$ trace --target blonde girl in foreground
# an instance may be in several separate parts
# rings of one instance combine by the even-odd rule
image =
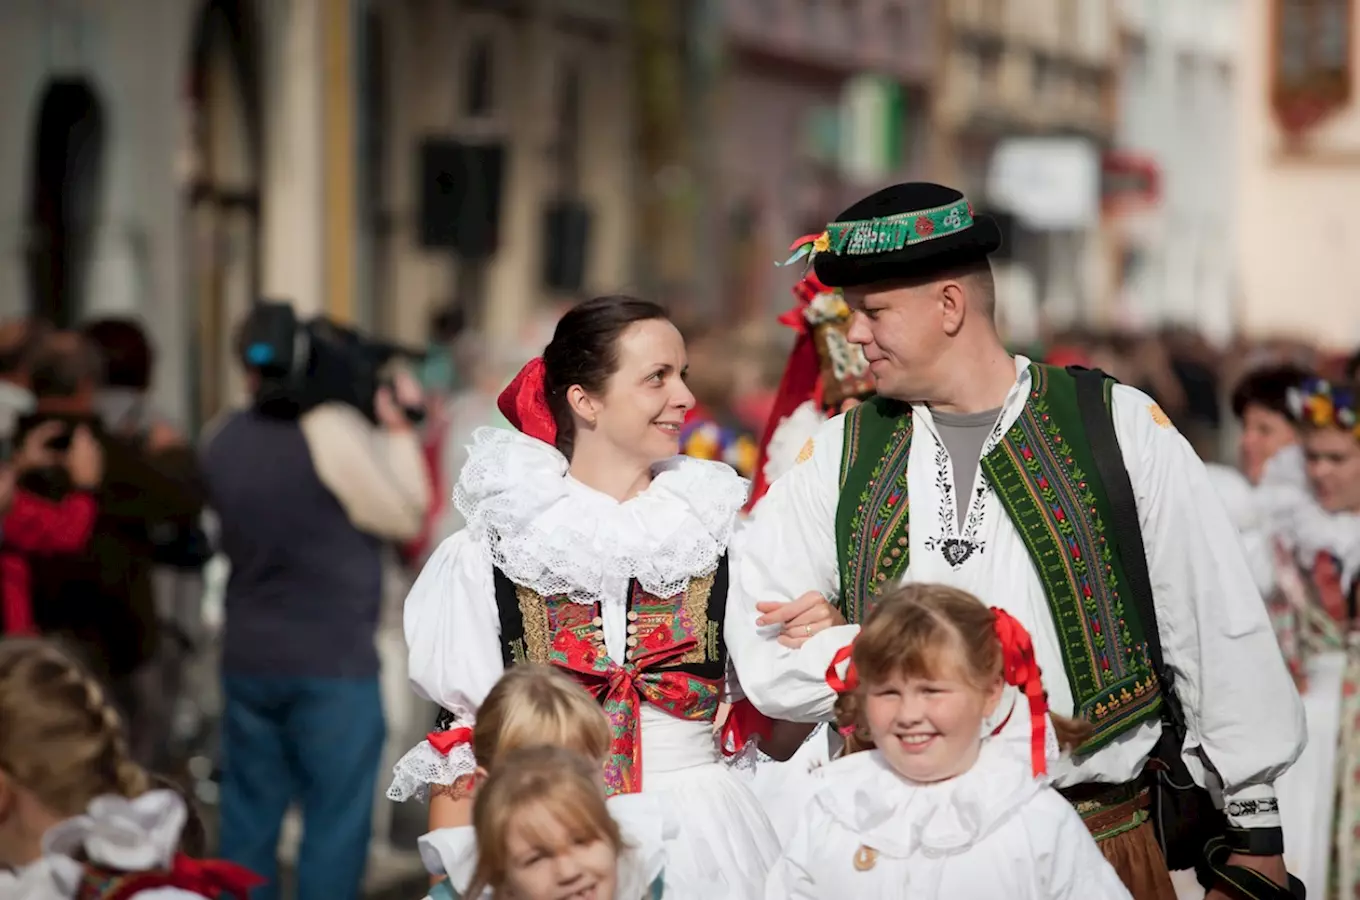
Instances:
[[[232,896],[245,900],[249,888],[262,882],[243,868],[224,862],[192,860],[179,851],[190,811],[176,791],[154,789],[149,775],[129,759],[122,723],[97,682],[69,657],[48,642],[26,639],[0,639],[0,898],[10,900],[186,900]]]
[[[663,894],[660,844],[649,849],[634,842],[617,820],[594,762],[560,747],[542,746],[517,750],[507,756],[502,767],[489,778],[475,799],[473,816],[479,847],[474,889],[484,886],[495,900],[658,900]]]
[[[1130,900],[1130,895],[1103,856],[1076,811],[1043,777],[1060,744],[1068,748],[1083,739],[1081,724],[1049,715],[1028,633],[1004,611],[989,609],[969,593],[945,586],[911,584],[883,596],[852,645],[840,651],[827,680],[842,695],[838,710],[855,752],[824,767],[822,782],[767,883],[767,900],[794,898],[890,898],[976,900]],[[1033,740],[1024,747],[984,733],[984,722],[997,711],[1006,683],[1019,687],[1028,699],[1028,710],[1017,704],[1011,715],[1030,715]]]
[[[602,708],[568,676],[548,666],[522,665],[508,670],[491,690],[480,709],[476,728],[432,733],[430,741],[469,742],[477,767],[472,788],[477,798],[518,750],[548,744],[587,760],[593,788],[603,796],[603,764],[611,743],[611,731]],[[462,900],[480,896],[471,889],[477,877],[479,833],[473,825],[437,829],[418,839],[420,851],[427,870],[436,877],[448,876],[429,893],[432,900]],[[650,795],[628,794],[611,798],[606,806],[615,834],[623,833],[636,853],[629,859],[643,859],[649,864],[647,885],[658,878],[664,857],[661,847],[671,831],[665,812]],[[482,879],[483,890],[494,886]],[[574,897],[573,893],[544,895]]]

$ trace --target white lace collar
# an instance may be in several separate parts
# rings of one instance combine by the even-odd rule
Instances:
[[[919,785],[906,780],[889,766],[879,751],[867,751],[850,755],[823,768],[825,785],[813,799],[838,823],[860,837],[862,843],[890,857],[906,858],[918,853],[937,858],[963,852],[994,831],[1047,784],[1047,779],[1032,777],[1029,759],[1004,741],[985,740],[977,761],[968,772],[938,784]]]
[[[747,482],[725,464],[682,457],[673,458],[656,467],[651,486],[623,504],[568,477],[566,459],[552,446],[510,430],[478,428],[455,490],[454,501],[472,536],[485,543],[496,566],[515,583],[545,595],[566,595],[577,602],[592,603],[602,596],[609,578],[636,579],[647,592],[664,597],[682,592],[690,580],[713,572],[726,549],[748,490]]]
[[[132,872],[150,871],[169,868],[176,853],[187,815],[183,799],[171,790],[150,791],[133,800],[113,795],[99,797],[92,801],[85,814],[61,822],[44,835],[42,845],[43,857],[15,873],[0,872],[0,898],[7,900],[67,900],[75,896],[83,871],[79,857],[97,866]]]

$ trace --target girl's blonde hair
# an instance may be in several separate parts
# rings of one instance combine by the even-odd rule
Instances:
[[[853,646],[852,661],[860,683],[857,689],[842,695],[837,705],[837,720],[844,730],[854,729],[847,737],[849,752],[874,746],[862,714],[863,696],[868,686],[899,676],[932,680],[958,673],[980,690],[988,690],[1002,677],[1003,655],[993,612],[973,595],[955,588],[936,584],[908,584],[885,593],[869,615]],[[1092,734],[1090,723],[1050,714],[1060,746],[1072,750]]]
[[[477,764],[489,772],[493,771],[506,754],[520,747],[551,744],[572,750],[601,765],[610,752],[612,732],[603,710],[580,685],[558,669],[549,666],[525,664],[510,668],[492,688],[478,710],[472,745]]]
[[[130,758],[123,723],[98,681],[56,645],[42,640],[7,638],[0,641],[0,767],[56,815],[67,817],[82,814],[94,798],[111,793],[134,799],[150,788],[149,775]]]
[[[560,746],[522,747],[507,754],[476,795],[472,817],[478,849],[477,865],[466,897],[476,897],[489,888],[498,898],[512,864],[508,850],[508,834],[514,825],[527,830],[530,841],[544,840],[537,830],[544,817],[556,822],[574,843],[590,843],[601,839],[619,855],[625,846],[618,826],[609,813],[599,768],[596,762]],[[535,811],[539,816],[523,815]]]

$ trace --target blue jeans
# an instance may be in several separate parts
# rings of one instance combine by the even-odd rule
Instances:
[[[269,882],[252,893],[253,900],[276,900],[279,894],[276,850],[284,814],[293,800],[300,802],[304,828],[297,868],[297,900],[353,900],[361,895],[369,841],[376,780],[386,733],[378,679],[224,676],[223,775],[221,794],[221,857],[249,868]]]

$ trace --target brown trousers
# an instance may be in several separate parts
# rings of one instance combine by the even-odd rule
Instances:
[[[1177,900],[1177,895],[1165,860],[1156,839],[1155,831],[1150,821],[1145,821],[1139,826],[1099,842],[1099,847],[1135,900]]]

